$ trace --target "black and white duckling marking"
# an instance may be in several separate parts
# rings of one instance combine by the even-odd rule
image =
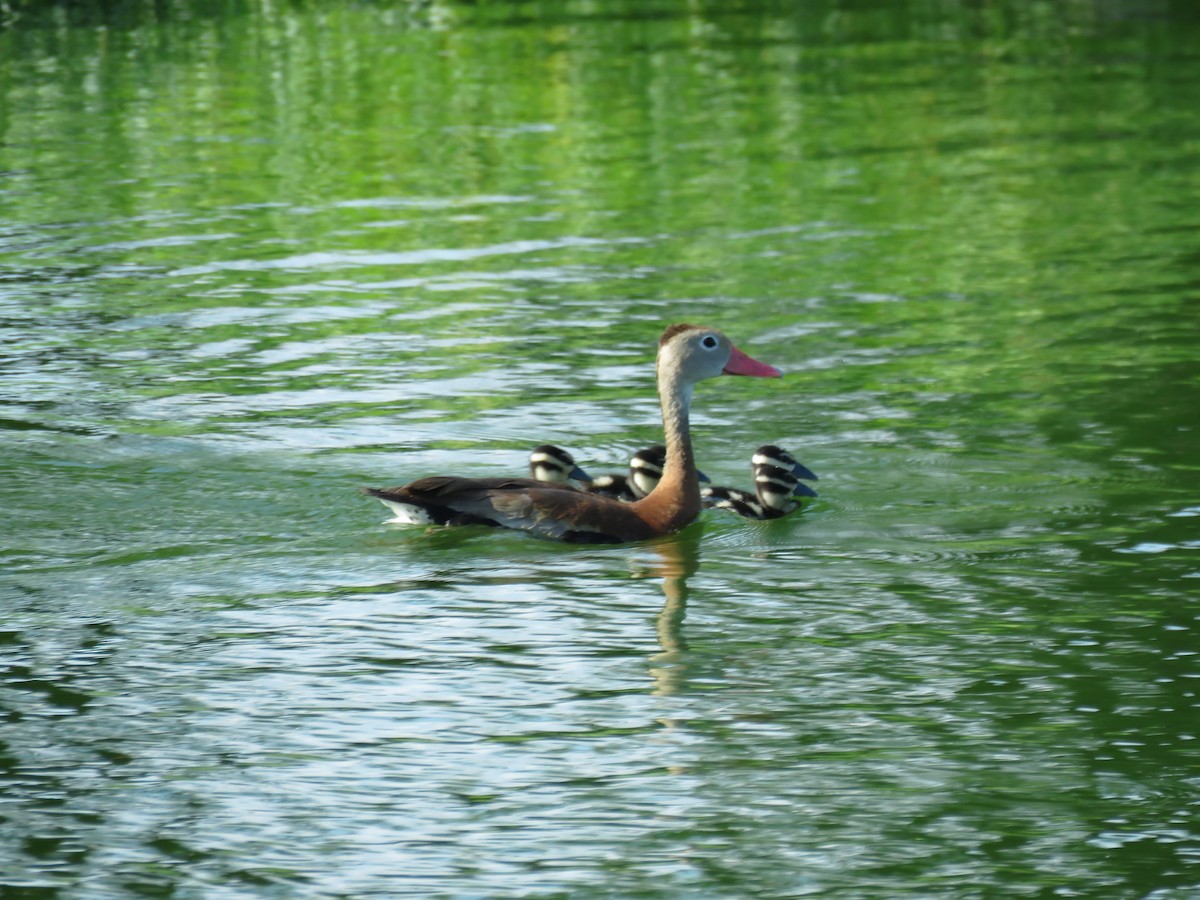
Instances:
[[[628,502],[636,501],[650,494],[662,478],[666,455],[665,445],[658,444],[638,451],[631,457],[629,474],[611,474],[599,476],[591,481],[585,488],[588,492]],[[700,482],[709,482],[708,477],[698,470],[697,475]]]
[[[665,460],[666,448],[660,444],[637,451],[631,458],[628,474],[610,474],[599,476],[591,481],[585,488],[588,492],[628,502],[632,502],[648,495],[661,479]]]
[[[752,466],[768,465],[789,470],[799,479],[815,481],[820,479],[807,467],[797,461],[794,456],[787,451],[775,445],[763,445],[758,448],[752,457]],[[816,496],[814,492],[811,496]]]
[[[554,445],[545,444],[537,447],[531,452],[529,459],[530,476],[535,480],[551,484],[575,487],[584,487],[592,483],[593,479],[577,465],[570,453]]]
[[[752,460],[755,482],[755,493],[727,487],[707,487],[702,489],[702,499],[706,507],[729,510],[745,518],[756,519],[772,519],[781,517],[795,510],[799,505],[794,497],[817,497],[816,491],[801,482],[801,478],[817,479],[816,475],[787,452],[774,445],[765,445],[756,450]]]
[[[711,486],[702,488],[702,501],[705,508],[728,510],[744,518],[759,520],[767,518],[765,505],[758,500],[757,494],[739,489],[722,486]]]
[[[799,505],[794,496],[816,496],[814,491],[801,483],[791,471],[775,466],[758,466],[755,472],[755,493],[733,488],[717,486],[703,488],[701,493],[704,505],[709,508],[729,510],[745,518],[762,520],[779,518],[795,510]]]
[[[816,497],[816,491],[801,482],[793,471],[773,465],[760,465],[755,467],[755,486],[758,499],[764,508],[764,518],[777,518],[794,511],[799,505],[795,497]]]

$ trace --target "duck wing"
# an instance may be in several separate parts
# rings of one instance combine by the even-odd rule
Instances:
[[[499,489],[544,486],[543,482],[531,479],[505,478],[472,479],[456,477],[426,477],[405,485],[380,489],[367,487],[364,492],[377,498],[396,515],[389,523],[449,525],[478,525],[501,526],[501,522],[485,514],[477,515],[469,510],[459,499],[470,499],[472,489],[491,487]]]
[[[527,531],[552,539],[576,543],[617,543],[652,536],[646,523],[635,515],[628,506],[617,501],[527,479],[507,478],[472,478],[436,476],[417,480],[402,487],[366,491],[397,512],[397,521],[447,525],[482,524]]]

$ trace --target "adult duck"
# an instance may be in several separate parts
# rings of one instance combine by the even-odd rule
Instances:
[[[717,329],[677,323],[666,328],[659,341],[656,368],[666,447],[666,462],[662,479],[649,495],[632,503],[548,485],[531,479],[478,479],[448,476],[425,477],[402,487],[367,490],[397,513],[397,520],[441,524],[488,524],[531,532],[547,538],[580,543],[616,543],[645,540],[674,532],[693,522],[702,507],[699,484],[689,426],[689,413],[694,387],[701,380],[725,374],[759,377],[780,377],[779,371],[744,354]]]
[[[628,474],[617,473],[598,476],[587,483],[584,489],[589,492],[631,503],[649,495],[661,480],[665,466],[666,456],[666,446],[659,443],[650,447],[639,450],[631,456]],[[708,477],[698,470],[697,475],[700,482],[709,482]]]

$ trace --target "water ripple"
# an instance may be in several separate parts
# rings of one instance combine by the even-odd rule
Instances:
[[[640,238],[598,239],[570,236],[551,240],[521,240],[487,246],[463,248],[426,248],[405,252],[386,252],[354,250],[314,252],[276,259],[262,259],[222,260],[202,265],[179,268],[169,273],[172,277],[190,277],[225,271],[257,271],[280,269],[296,271],[417,265],[442,262],[459,262],[496,256],[525,254],[549,250],[607,247],[619,244],[644,243]]]

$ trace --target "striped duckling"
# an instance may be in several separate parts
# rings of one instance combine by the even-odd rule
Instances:
[[[577,465],[570,453],[554,445],[544,444],[535,448],[531,453],[529,459],[530,477],[537,481],[555,485],[578,488],[585,487],[593,483],[593,478]]]
[[[588,492],[629,502],[638,500],[650,494],[661,480],[666,458],[666,447],[660,443],[638,451],[631,457],[629,474],[618,473],[599,476],[591,481],[585,488]],[[704,483],[710,480],[704,473],[698,471],[697,475],[700,482]]]
[[[664,445],[659,444],[639,450],[630,458],[629,474],[609,474],[599,476],[591,481],[585,488],[588,492],[628,502],[632,502],[648,495],[661,479],[665,463],[666,449]]]
[[[792,454],[776,445],[767,444],[759,447],[752,456],[752,467],[766,465],[788,470],[799,479],[815,481],[819,480],[818,476],[807,467],[796,460]],[[815,497],[817,493],[813,492],[802,495]]]
[[[755,493],[727,487],[708,487],[701,490],[705,507],[729,510],[745,518],[761,520],[779,518],[795,510],[799,505],[795,497],[817,497],[815,490],[800,482],[801,477],[817,481],[816,474],[799,462],[789,453],[774,445],[765,445],[757,449],[751,460],[755,478]]]

